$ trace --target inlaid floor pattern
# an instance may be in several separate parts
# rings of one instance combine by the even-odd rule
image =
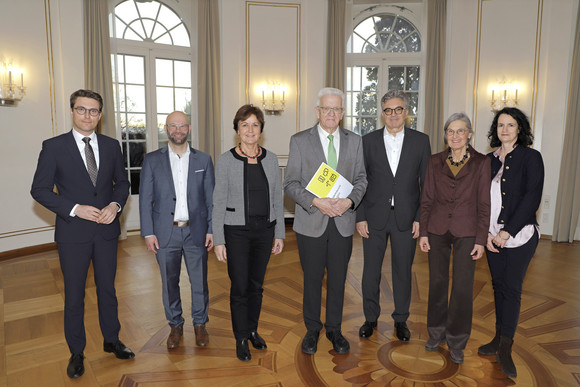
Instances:
[[[196,347],[190,312],[189,282],[184,268],[181,281],[186,323],[182,345],[176,350],[167,350],[165,343],[169,331],[162,308],[159,271],[154,256],[147,252],[142,238],[135,234],[120,242],[116,285],[122,329],[120,339],[136,353],[136,359],[125,361],[103,352],[96,305],[95,287],[91,271],[87,282],[85,315],[87,335],[85,375],[72,381],[65,375],[69,354],[63,332],[63,283],[56,251],[0,262],[0,386],[212,386],[537,386],[580,386],[580,243],[562,244],[541,240],[525,281],[520,324],[515,338],[514,357],[519,376],[513,380],[505,378],[493,356],[478,356],[477,347],[492,338],[495,321],[491,281],[485,258],[478,262],[473,292],[474,302],[473,328],[463,365],[452,364],[445,344],[436,352],[425,351],[428,286],[427,256],[417,249],[413,271],[413,296],[408,324],[412,334],[411,342],[403,344],[393,336],[390,252],[385,257],[381,287],[382,314],[375,334],[368,340],[358,339],[358,329],[364,321],[361,293],[362,263],[362,243],[356,235],[347,279],[342,329],[351,346],[351,351],[344,355],[337,355],[322,331],[316,356],[304,355],[299,348],[305,329],[302,319],[302,273],[298,257],[295,234],[289,228],[284,253],[271,258],[267,273],[259,331],[269,346],[264,352],[251,348],[252,360],[248,362],[237,361],[229,311],[229,280],[225,265],[217,261],[212,252],[209,258],[210,320],[207,326],[211,342],[207,348]]]

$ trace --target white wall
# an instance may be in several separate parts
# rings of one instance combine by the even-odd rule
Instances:
[[[476,56],[479,0],[448,0],[448,21],[446,85],[446,114],[462,110],[472,116],[475,110],[476,146],[480,151],[487,151],[485,134],[493,118],[487,107],[486,94],[487,84],[499,76],[513,77],[531,86],[535,63],[537,70],[536,92],[530,87],[522,97],[522,108],[529,114],[534,99],[535,113],[533,123],[536,136],[535,147],[543,153],[547,173],[543,203],[539,215],[542,234],[552,233],[565,119],[571,56],[578,0],[543,0],[541,38],[536,40],[538,0],[482,1],[480,55]],[[0,146],[0,179],[5,185],[0,208],[3,215],[0,225],[0,252],[51,242],[53,238],[54,215],[35,203],[29,195],[30,186],[42,140],[70,130],[68,99],[71,92],[83,86],[83,57],[82,2],[77,0],[23,0],[11,2],[0,11],[0,59],[12,59],[15,65],[24,68],[27,94],[18,107],[0,107],[0,128],[2,135]],[[269,18],[291,17],[299,32],[276,29],[256,21],[254,32],[259,32],[252,50],[252,61],[267,60],[271,51],[277,55],[276,61],[299,63],[299,75],[292,74],[299,83],[286,112],[280,117],[267,116],[265,132],[266,147],[281,155],[287,154],[289,135],[314,125],[316,96],[324,81],[327,0],[306,0],[284,1],[280,0],[261,10],[260,17]],[[249,4],[244,0],[220,0],[222,56],[222,151],[234,146],[232,119],[237,109],[246,102],[246,11]],[[168,5],[183,12],[195,37],[196,2],[167,0]],[[249,77],[284,77],[277,69],[264,66]],[[299,18],[283,8],[284,4],[299,8]],[[300,48],[287,54],[280,49],[288,46]],[[45,12],[45,3],[50,3],[50,19]],[[52,38],[47,40],[47,26]],[[539,54],[536,61],[535,53],[538,46]],[[269,36],[271,45],[264,43]],[[250,97],[249,102],[259,103]]]
[[[2,39],[0,46],[0,58],[14,61],[15,66],[23,68],[27,90],[25,98],[15,107],[0,107],[0,128],[2,135],[0,146],[0,161],[3,166],[0,173],[0,179],[4,184],[0,211],[3,215],[0,225],[0,252],[53,241],[54,215],[34,202],[29,193],[30,187],[42,141],[55,135],[63,133],[70,129],[70,119],[67,99],[70,92],[83,86],[82,2],[74,0],[50,0],[50,15],[45,10],[45,2],[33,0],[23,0],[3,6],[0,15],[0,35]],[[51,38],[47,36],[47,30],[52,33]]]
[[[494,117],[489,107],[489,86],[502,80],[521,84],[519,106],[530,118],[535,136],[534,147],[542,153],[546,170],[543,201],[538,216],[542,234],[552,235],[562,146],[564,139],[564,131],[573,39],[578,0],[558,0],[544,1],[538,0],[480,1],[448,0],[448,28],[446,62],[446,116],[459,111],[466,112],[472,119],[475,132],[474,147],[481,152],[490,151],[486,134]],[[481,15],[478,22],[478,6]]]

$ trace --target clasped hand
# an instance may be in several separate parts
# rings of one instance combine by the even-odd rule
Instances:
[[[316,207],[325,215],[331,217],[335,217],[340,216],[350,208],[352,204],[351,200],[347,198],[316,198],[312,201],[312,205]]]
[[[101,224],[110,224],[115,218],[119,207],[115,203],[111,203],[100,211],[98,208],[88,205],[78,205],[75,211],[75,215],[82,219],[83,219]]]

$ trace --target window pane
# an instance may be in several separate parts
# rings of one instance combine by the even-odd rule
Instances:
[[[144,156],[146,152],[146,146],[145,142],[138,142],[130,141],[129,146],[130,151],[129,153],[130,167],[142,167],[143,161]]]
[[[171,31],[171,32],[174,42],[175,45],[189,47],[190,45],[190,41],[188,32],[184,25],[183,24]]]
[[[148,38],[152,37],[153,29],[155,26],[155,22],[152,20],[146,19],[142,19],[142,22],[145,29],[145,36]]]
[[[131,56],[127,55],[125,58],[125,63],[126,73],[125,75],[126,83],[139,84],[145,84],[144,71],[144,57],[136,56]]]
[[[374,17],[374,18],[376,25],[375,27],[377,31],[382,32],[392,33],[393,31],[393,25],[395,22],[395,15],[390,14],[388,15],[383,15],[380,17]]]
[[[421,38],[415,26],[402,16],[391,14],[382,14],[369,17],[364,20],[355,27],[351,36],[353,52],[369,53],[374,52],[419,52],[421,49]]]
[[[131,22],[129,25],[129,29],[126,30],[125,34],[124,39],[139,40],[143,40],[146,36],[144,31],[140,20],[136,20],[138,21]]]
[[[173,88],[163,87],[157,87],[157,109],[158,113],[164,113],[168,114],[174,111],[174,107],[175,105],[174,101]]]
[[[418,91],[419,89],[419,66],[408,66],[407,68],[407,72],[406,89],[409,90]]]
[[[159,86],[173,86],[173,61],[171,60],[160,59],[156,59],[156,84]]]
[[[127,111],[132,112],[146,112],[145,97],[145,86],[130,85],[126,85],[126,91],[127,95],[126,97]]]
[[[375,33],[375,27],[374,22],[372,18],[369,18],[364,20],[359,24],[355,27],[354,31],[358,34],[364,38],[365,38]]]
[[[140,16],[143,18],[149,18],[154,20],[157,18],[158,10],[159,12],[160,3],[156,1],[151,1],[153,2],[141,3],[137,3],[137,8],[138,6]]]
[[[191,89],[176,88],[175,91],[175,110],[183,111],[187,114],[191,114]]]
[[[413,32],[410,36],[405,39],[405,41],[407,45],[407,51],[410,52],[420,52],[421,50],[421,40],[419,35],[418,32]]]
[[[140,170],[136,170],[138,171],[131,171],[130,175],[131,189],[131,195],[135,195],[139,193],[140,178]]]
[[[115,13],[117,17],[128,23],[134,20],[140,18],[135,7],[135,3],[132,1],[125,1],[115,7]]]
[[[363,135],[377,129],[377,122],[376,118],[362,118],[360,122],[360,134]]]
[[[181,19],[171,10],[165,6],[162,6],[159,13],[158,20],[161,24],[163,24],[166,28],[170,29],[181,23]]]
[[[187,61],[175,61],[175,86],[187,87],[191,87],[191,63]]]
[[[169,33],[164,33],[163,35],[157,38],[156,37],[155,43],[171,45],[173,45],[173,42]]]
[[[393,89],[404,90],[404,86],[405,81],[404,74],[404,66],[389,66],[388,85],[388,89],[391,90]]]

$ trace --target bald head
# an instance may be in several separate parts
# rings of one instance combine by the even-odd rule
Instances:
[[[170,114],[167,117],[166,121],[166,125],[175,124],[173,123],[182,124],[188,124],[189,126],[189,119],[187,115],[180,111],[175,111]]]
[[[188,117],[184,113],[179,111],[176,111],[168,115],[166,122],[165,129],[168,137],[169,143],[172,147],[174,151],[177,151],[177,147],[180,149],[186,147],[188,137],[190,130],[190,126]]]

